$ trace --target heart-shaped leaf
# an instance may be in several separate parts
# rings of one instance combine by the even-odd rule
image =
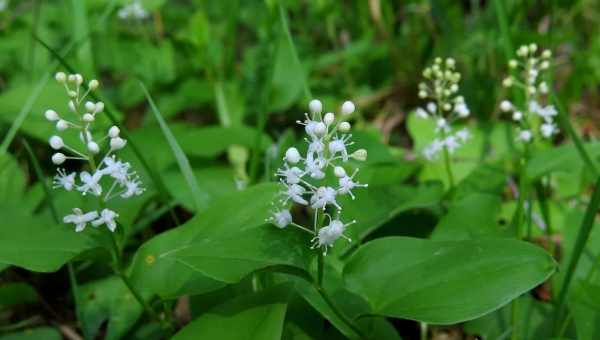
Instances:
[[[344,277],[349,289],[364,297],[370,304],[374,314],[416,320],[437,324],[455,323],[475,318],[498,308],[547,279],[556,270],[556,264],[552,257],[541,248],[525,242],[507,239],[454,241],[444,242],[401,237],[390,237],[376,240],[368,243],[362,247],[352,256],[344,269]]]

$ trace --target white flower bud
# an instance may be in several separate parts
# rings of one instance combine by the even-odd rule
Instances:
[[[74,83],[76,80],[76,76],[75,74],[71,74],[67,76],[69,77],[67,78],[69,82]]]
[[[509,62],[509,67],[512,68],[516,68],[518,65],[518,61],[514,59],[511,59]]]
[[[528,92],[531,94],[535,94],[537,92],[537,88],[536,90],[535,86],[529,86],[528,88]]]
[[[88,141],[87,147],[90,152],[94,154],[96,154],[100,151],[99,146],[96,142],[92,141],[90,141],[89,143]]]
[[[548,92],[548,86],[546,82],[541,82],[539,85],[539,91],[543,94],[547,94]]]
[[[512,116],[512,119],[516,121],[520,121],[523,117],[523,116],[522,112],[518,111],[515,111]]]
[[[450,91],[453,92],[453,93],[458,91],[459,90],[459,86],[456,84],[452,84],[450,88]]]
[[[75,82],[78,86],[79,85],[83,84],[83,78],[81,74],[75,74],[74,79],[75,77]]]
[[[111,150],[118,150],[123,148],[126,144],[126,140],[123,139],[119,137],[115,137],[110,139],[110,144]]]
[[[98,112],[103,112],[105,106],[103,102],[100,101],[95,104],[95,112],[100,113]]]
[[[450,111],[452,109],[452,105],[450,103],[446,103],[443,105],[443,109],[446,111]]]
[[[338,126],[339,131],[345,133],[349,132],[351,128],[351,124],[349,122],[343,121],[344,122],[340,122]]]
[[[290,163],[295,164],[299,162],[301,158],[299,151],[294,147],[291,147],[286,151],[285,156],[285,160]]]
[[[427,92],[423,90],[419,91],[418,94],[419,98],[423,99],[427,97]]]
[[[364,161],[368,158],[367,157],[368,154],[366,149],[358,149],[360,150],[356,150],[351,156],[356,160],[360,161]]]
[[[69,101],[68,105],[69,109],[73,112],[77,112],[76,106],[73,100]]]
[[[88,85],[89,89],[93,91],[94,90],[98,88],[99,84],[98,80],[94,79],[92,80],[88,83]]]
[[[334,169],[334,175],[339,178],[345,177],[346,176],[346,172],[343,167],[337,166]]]
[[[60,153],[56,153],[52,155],[52,162],[56,165],[58,165],[62,164],[66,160],[66,156],[64,154]]]
[[[85,109],[90,112],[93,112],[95,110],[96,106],[93,102],[89,101],[88,100],[85,104]]]
[[[322,111],[322,105],[321,101],[317,99],[314,99],[309,102],[309,109],[311,113],[316,114],[321,113]]]
[[[542,52],[542,58],[547,58],[545,59],[551,58],[552,54],[553,53],[549,50],[547,49]]]
[[[51,136],[49,140],[49,143],[52,149],[57,150],[61,149],[64,145],[63,139],[59,136],[53,135],[55,136]]]
[[[321,137],[325,135],[327,131],[327,126],[322,122],[318,122],[315,126],[314,131],[315,135]]]
[[[529,50],[531,53],[535,53],[536,52],[538,47],[537,44],[533,43],[532,42],[529,46]]]
[[[45,114],[45,118],[50,121],[55,121],[59,119],[59,116],[56,111],[52,110],[46,110],[44,116]]]
[[[509,76],[510,77],[505,78],[502,83],[503,86],[509,88],[507,87],[511,87],[513,84],[513,78]]]
[[[504,100],[503,100],[500,105],[500,109],[504,112],[508,112],[508,111],[512,110],[512,103],[510,101]]]
[[[324,122],[326,125],[330,125],[334,122],[335,118],[335,115],[333,113],[329,112],[325,114],[324,118]]]
[[[65,83],[67,79],[66,74],[63,72],[58,72],[55,74],[55,78],[57,82],[61,83]]]
[[[544,70],[548,69],[550,65],[549,61],[546,60],[544,61],[540,64],[540,69]]]
[[[455,66],[455,59],[451,58],[447,58],[446,61],[446,66],[450,68],[454,68]]]
[[[108,135],[110,138],[114,138],[119,137],[120,131],[120,130],[117,126],[113,126],[109,129],[108,134]]]
[[[62,131],[66,130],[69,126],[69,125],[67,121],[60,119],[62,120],[58,120],[56,124],[56,127],[58,131]]]
[[[95,118],[92,114],[88,113],[85,113],[82,118],[84,122],[90,123],[94,121],[95,119]]]
[[[71,98],[76,98],[77,96],[77,92],[72,90],[68,91],[68,96]]]
[[[355,110],[355,106],[353,102],[349,101],[345,101],[342,105],[342,107],[341,111],[342,115],[348,115],[352,114]]]

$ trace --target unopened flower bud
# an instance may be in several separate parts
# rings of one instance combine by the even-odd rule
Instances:
[[[346,172],[343,167],[337,166],[334,169],[334,175],[339,178],[345,177],[346,176]]]
[[[99,146],[96,142],[92,141],[91,141],[87,143],[87,147],[88,149],[91,153],[96,154],[100,151]]]
[[[45,118],[50,121],[55,121],[59,119],[59,116],[56,111],[52,110],[46,110],[44,116],[45,114]]]
[[[523,117],[523,116],[522,112],[518,111],[515,111],[512,116],[512,119],[516,121],[520,121]]]
[[[316,114],[321,113],[322,111],[322,105],[321,101],[317,99],[314,99],[309,102],[309,109],[311,113]]]
[[[90,123],[94,121],[95,119],[95,118],[92,114],[88,113],[85,113],[82,118],[84,122]]]
[[[366,149],[358,149],[351,155],[355,160],[362,161],[366,161],[367,157],[368,154]]]
[[[450,68],[454,68],[455,66],[455,59],[451,58],[447,58],[446,61],[446,66]]]
[[[57,153],[53,154],[51,159],[54,164],[58,165],[62,164],[66,160],[66,156],[64,154],[60,153]]]
[[[512,58],[509,62],[509,67],[511,68],[515,68],[519,65],[518,64],[517,60],[513,59]]]
[[[352,114],[355,110],[355,106],[353,102],[349,101],[345,101],[342,105],[342,107],[341,111],[342,115],[348,115]]]
[[[73,112],[77,112],[76,106],[73,100],[69,101],[68,105],[69,109]]]
[[[285,160],[290,163],[295,164],[299,162],[301,158],[299,151],[294,147],[291,147],[286,151],[285,156]]]
[[[111,150],[118,150],[123,148],[126,144],[126,140],[123,139],[119,137],[115,137],[110,139],[110,144]]]
[[[64,143],[61,137],[55,135],[50,137],[49,142],[50,146],[55,150],[57,150],[61,149],[64,145]]]
[[[510,77],[505,78],[502,83],[503,86],[509,88],[507,87],[511,87],[513,84],[513,78],[509,76]]]
[[[329,113],[326,113],[323,120],[326,125],[330,125],[334,122],[335,118],[335,115],[331,112],[327,112]]]
[[[529,46],[529,50],[531,53],[535,53],[536,52],[538,47],[537,44],[533,43],[532,42]]]
[[[542,58],[549,59],[547,58],[551,58],[552,54],[553,53],[549,50],[547,49],[542,52]]]
[[[85,109],[90,112],[93,112],[95,110],[96,106],[93,102],[89,101],[88,100],[85,104]]]
[[[446,111],[450,111],[452,109],[452,105],[450,103],[446,103],[443,105],[443,109]]]
[[[120,131],[120,130],[117,126],[113,126],[109,129],[108,134],[108,135],[110,138],[114,138],[119,137]]]
[[[66,74],[63,72],[58,72],[55,74],[55,78],[57,82],[61,83],[65,83],[67,79]]]
[[[56,127],[58,131],[62,131],[66,130],[69,126],[67,122],[67,121],[60,119],[62,120],[58,120],[56,124]]]
[[[93,91],[94,90],[98,88],[99,84],[98,80],[94,79],[92,80],[88,83],[88,85],[89,89]]]
[[[503,100],[500,105],[501,110],[505,112],[507,112],[511,110],[512,108],[512,103],[510,101],[504,100]]]
[[[77,96],[77,92],[72,90],[69,90],[68,92],[68,96],[71,98],[76,98]]]
[[[81,74],[75,74],[75,82],[78,86],[79,85],[83,84],[83,78]]]
[[[338,126],[339,131],[346,133],[350,131],[351,127],[350,123],[345,121],[341,122],[340,122]]]
[[[423,90],[419,91],[418,94],[419,98],[423,99],[427,97],[427,92]]]
[[[105,106],[103,102],[100,101],[95,104],[95,112],[100,113],[98,112],[103,112]]]

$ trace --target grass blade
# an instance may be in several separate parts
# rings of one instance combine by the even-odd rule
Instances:
[[[590,236],[597,212],[600,207],[600,178],[598,178],[591,200],[586,209],[586,212],[581,226],[579,230],[575,244],[572,253],[559,294],[558,303],[555,312],[555,325],[559,325],[565,306],[564,306],[566,298],[574,273],[587,242]]]
[[[207,205],[208,198],[206,194],[200,191],[196,180],[187,157],[177,142],[173,134],[167,125],[164,119],[160,113],[148,91],[141,81],[139,83],[144,93],[152,111],[164,135],[176,158],[179,167],[192,193],[192,196],[194,200],[194,205],[197,211],[206,207]]]

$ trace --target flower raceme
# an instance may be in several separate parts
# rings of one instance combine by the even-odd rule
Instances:
[[[433,65],[426,68],[423,72],[424,82],[419,83],[419,90],[418,94],[420,98],[428,101],[424,108],[418,107],[415,112],[418,117],[424,119],[433,119],[436,125],[435,132],[437,137],[427,146],[423,149],[423,156],[428,160],[432,160],[436,158],[440,152],[445,150],[451,154],[465,143],[470,138],[470,134],[468,130],[464,129],[454,132],[452,123],[458,119],[463,119],[469,117],[470,111],[463,97],[458,95],[459,89],[460,73],[455,71],[456,63],[454,59],[448,58],[444,60],[441,58],[436,58]]]
[[[286,151],[283,165],[276,173],[284,187],[281,193],[282,198],[279,202],[282,206],[267,220],[280,228],[285,228],[291,224],[313,235],[312,248],[322,248],[325,255],[339,237],[351,240],[343,234],[347,227],[356,221],[345,223],[341,221],[341,215],[342,207],[338,201],[338,196],[347,195],[355,199],[353,189],[368,186],[359,182],[355,179],[358,169],[349,176],[344,166],[351,158],[360,161],[366,160],[367,152],[364,148],[350,153],[349,148],[354,144],[351,140],[350,123],[344,120],[354,112],[356,106],[350,101],[344,102],[338,115],[331,112],[322,114],[322,103],[315,99],[309,103],[310,115],[305,113],[305,120],[296,122],[303,126],[306,134],[307,152],[303,155],[296,147],[291,147]],[[289,209],[292,204],[302,205],[314,211],[314,224],[312,230],[294,223]],[[318,216],[320,210],[329,220],[328,225],[318,228]],[[332,186],[325,180],[328,172],[335,176],[337,185]],[[327,208],[333,209],[335,213],[335,219],[326,213]]]
[[[97,115],[103,112],[105,105],[101,102],[86,101],[87,95],[98,88],[99,84],[98,80],[91,80],[88,84],[86,91],[83,86],[83,77],[78,74],[67,75],[59,71],[55,76],[56,81],[64,86],[69,100],[67,105],[71,114],[67,115],[59,115],[55,110],[46,110],[45,115],[46,119],[55,124],[58,134],[49,137],[49,146],[57,152],[52,155],[52,162],[57,165],[61,165],[67,160],[77,160],[87,162],[90,171],[73,172],[69,173],[64,168],[58,168],[52,184],[55,189],[61,188],[67,191],[75,191],[84,196],[89,194],[98,197],[104,204],[114,198],[118,197],[125,199],[142,194],[144,190],[136,173],[131,169],[131,165],[116,158],[115,152],[125,147],[127,141],[120,137],[120,131],[118,127],[112,126],[105,135],[98,139],[94,139],[92,127]],[[88,223],[95,227],[105,225],[110,231],[114,231],[117,226],[115,219],[119,217],[117,213],[107,208],[97,211],[84,212],[79,208],[74,208],[72,214],[66,215],[63,219],[64,223],[71,223],[75,225],[75,232],[82,232]],[[74,130],[80,142],[79,146],[67,145],[59,134]],[[103,143],[108,149],[97,166],[95,162],[96,155],[100,153]],[[108,190],[104,190],[103,183],[108,183]]]
[[[500,104],[501,111],[511,114],[513,120],[519,127],[519,131],[517,136],[517,140],[524,143],[528,143],[534,140],[535,137],[547,139],[550,139],[559,132],[554,120],[558,112],[553,105],[544,105],[550,87],[544,77],[546,72],[549,68],[552,55],[551,50],[545,50],[540,53],[536,44],[522,45],[516,52],[517,58],[509,61],[509,68],[515,70],[515,76],[509,76],[503,80],[503,86],[508,87],[515,87],[523,91],[525,99],[524,105],[518,105],[508,100],[503,100]]]

